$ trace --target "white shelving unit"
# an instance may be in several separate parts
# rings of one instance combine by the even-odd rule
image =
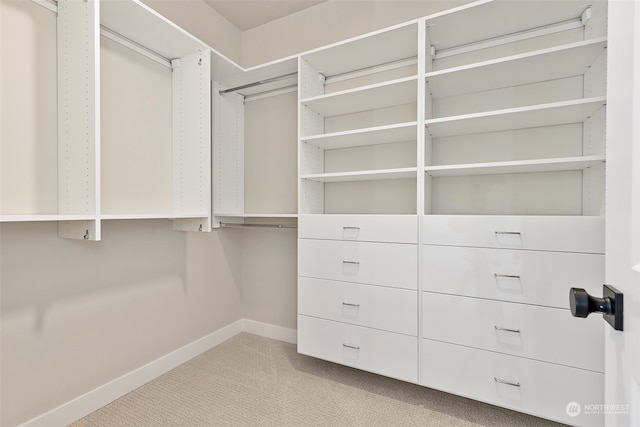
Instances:
[[[60,237],[100,241],[102,220],[172,218],[175,230],[206,231],[211,230],[211,168],[210,133],[211,109],[210,105],[211,53],[207,46],[137,0],[90,0],[83,2],[60,0],[57,5],[58,103],[58,212],[45,214],[27,212],[23,215],[0,215],[1,222],[44,221],[58,221]],[[166,67],[170,76],[172,135],[168,136],[171,141],[172,161],[160,165],[140,164],[137,176],[145,176],[145,168],[160,168],[171,175],[172,184],[160,190],[167,201],[162,204],[171,207],[163,211],[128,209],[126,201],[106,200],[102,185],[111,177],[103,175],[119,169],[117,165],[104,163],[118,160],[101,157],[102,146],[115,141],[101,140],[101,58],[101,36],[133,50],[142,57]],[[148,144],[156,141],[116,141],[126,144]]]

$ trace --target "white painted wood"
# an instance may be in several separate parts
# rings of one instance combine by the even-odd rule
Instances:
[[[485,247],[490,248],[524,249],[575,252],[604,254],[604,217],[558,216],[499,216],[489,215],[485,216],[467,215],[462,216],[448,215],[429,215],[424,217],[424,244]]]
[[[418,224],[416,216],[412,215],[300,215],[298,222],[299,226],[298,235],[299,239],[321,239],[400,243],[417,243]]]
[[[431,95],[437,98],[482,91],[574,76],[585,74],[589,68],[606,49],[606,37],[558,46],[457,67],[431,72],[425,75]]]
[[[345,281],[407,289],[417,289],[417,246],[409,244],[381,243],[300,239],[298,243],[298,276],[334,280]]]
[[[26,222],[49,221],[80,221],[95,220],[97,215],[69,215],[47,214],[38,214],[36,215],[0,215],[0,222]]]
[[[206,45],[153,10],[138,0],[100,0],[100,23],[110,30],[168,59],[180,58],[188,56],[200,50],[208,50]]]
[[[602,320],[595,317],[581,319],[572,317],[567,307],[563,309],[435,293],[423,291],[423,337],[435,340],[543,361],[599,372],[604,371],[604,348],[599,340],[604,327]]]
[[[300,277],[298,281],[298,313],[307,316],[330,320],[382,330],[416,336],[418,331],[417,306],[417,298],[416,291],[377,286],[310,278]]]
[[[297,344],[297,330],[269,324],[249,319],[242,319],[242,331],[252,334],[293,344]]]
[[[417,57],[417,27],[415,20],[388,28],[353,38],[302,54],[302,58],[309,63],[319,72],[328,77],[404,59]]]
[[[339,182],[362,181],[385,180],[394,180],[412,178],[416,177],[417,168],[402,168],[379,170],[345,172],[315,174],[301,175],[300,179],[324,182]]]
[[[604,255],[581,253],[479,248],[473,247],[441,246],[425,245],[423,249],[423,263],[424,267],[423,290],[432,292],[506,301],[569,309],[568,287],[574,286],[584,288],[591,294],[600,292],[604,278]]]
[[[551,126],[563,124],[584,122],[592,115],[597,113],[606,104],[605,97],[590,98],[558,102],[499,110],[430,119],[426,120],[427,131],[434,137],[461,135],[473,133],[492,132],[546,126]]]
[[[424,170],[431,176],[451,176],[516,173],[541,172],[570,171],[587,169],[605,162],[605,155],[599,155],[595,156],[588,156],[529,160],[498,162],[490,162],[470,164],[427,166]]]
[[[603,418],[601,414],[590,414],[584,410],[575,418],[568,415],[566,408],[572,401],[581,404],[600,404],[603,400],[603,374],[596,372],[549,363],[425,339],[422,363],[425,371],[423,385],[488,403],[573,425],[596,427],[602,426]],[[519,387],[498,383],[494,378],[505,381],[520,383]]]
[[[309,98],[301,99],[301,104],[310,108],[325,117],[340,115],[411,103],[415,103],[417,98],[417,76],[412,76],[385,82],[356,88],[313,97]]]
[[[307,355],[410,382],[417,382],[417,338],[405,335],[382,331],[374,329],[298,315],[298,352]]]
[[[207,212],[194,212],[192,213],[182,213],[178,214],[174,213],[149,213],[131,214],[127,213],[119,214],[104,214],[100,215],[100,220],[115,220],[138,219],[172,219],[170,220],[179,219],[200,219],[207,216]]]
[[[173,209],[176,214],[198,211],[207,213],[201,219],[189,220],[184,219],[174,222],[174,229],[189,231],[210,231],[212,227],[211,216],[211,117],[210,51],[201,51],[175,61],[172,75],[173,129]]]
[[[416,132],[417,122],[409,122],[383,126],[338,132],[334,132],[321,135],[308,136],[301,139],[302,143],[307,143],[324,150],[373,145],[407,141],[411,141],[416,139]]]

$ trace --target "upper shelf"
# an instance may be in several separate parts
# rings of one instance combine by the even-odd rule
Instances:
[[[105,27],[137,44],[170,60],[183,57],[200,50],[210,50],[208,46],[191,35],[147,6],[136,0],[100,0],[100,24]]]
[[[301,138],[301,141],[326,150],[390,143],[416,140],[417,136],[417,122],[404,123],[338,132],[331,133],[306,137]]]
[[[492,132],[583,122],[607,104],[605,96],[559,102],[500,110],[446,117],[426,120],[425,124],[429,133],[433,137],[442,137],[477,133]]]
[[[415,103],[417,99],[417,77],[413,76],[366,86],[312,97],[301,100],[301,103],[306,106],[325,117],[352,113],[377,109],[404,104]]]
[[[380,31],[371,33],[356,37],[302,54],[302,59],[309,62],[314,69],[327,77],[404,59],[416,57],[418,41],[417,32],[417,22],[411,22]]]
[[[588,6],[587,2],[580,0],[546,1],[530,1],[496,0],[497,1],[480,2],[427,17],[428,44],[434,45],[437,51],[460,46],[500,36],[512,34],[531,29],[579,18]]]
[[[428,73],[425,75],[430,93],[436,98],[513,86],[542,81],[552,80],[584,74],[600,55],[605,51],[607,45],[606,38],[593,39],[501,58]]]
[[[414,167],[410,168],[405,168],[359,171],[328,173],[304,175],[300,176],[301,179],[328,183],[333,182],[373,181],[386,180],[391,180],[416,178],[417,168]]]

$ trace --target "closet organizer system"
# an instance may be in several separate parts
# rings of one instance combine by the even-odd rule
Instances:
[[[101,220],[169,217],[177,230],[206,231],[226,225],[243,225],[254,218],[275,227],[298,223],[298,349],[301,353],[569,424],[601,426],[602,415],[566,411],[569,404],[602,403],[604,358],[601,345],[603,323],[598,318],[572,319],[568,306],[568,288],[578,285],[596,294],[604,280],[604,180],[605,174],[606,2],[483,0],[253,68],[243,69],[136,0],[59,0],[57,8],[44,0],[37,1],[58,12],[59,119],[57,212],[2,213],[1,221],[58,221],[61,237],[99,240]],[[112,213],[101,195],[99,67],[100,33],[167,67],[172,83],[172,162],[158,166],[172,171],[173,185],[164,191],[173,209],[168,212]],[[279,214],[244,212],[244,105],[248,100],[298,89],[298,213]]]

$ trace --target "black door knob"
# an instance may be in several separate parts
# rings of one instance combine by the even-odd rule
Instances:
[[[598,312],[602,313],[606,321],[617,330],[622,330],[623,320],[623,295],[614,288],[607,285],[603,285],[603,297],[601,298],[591,296],[583,288],[571,288],[569,298],[571,312],[574,317],[586,318],[591,313]]]

